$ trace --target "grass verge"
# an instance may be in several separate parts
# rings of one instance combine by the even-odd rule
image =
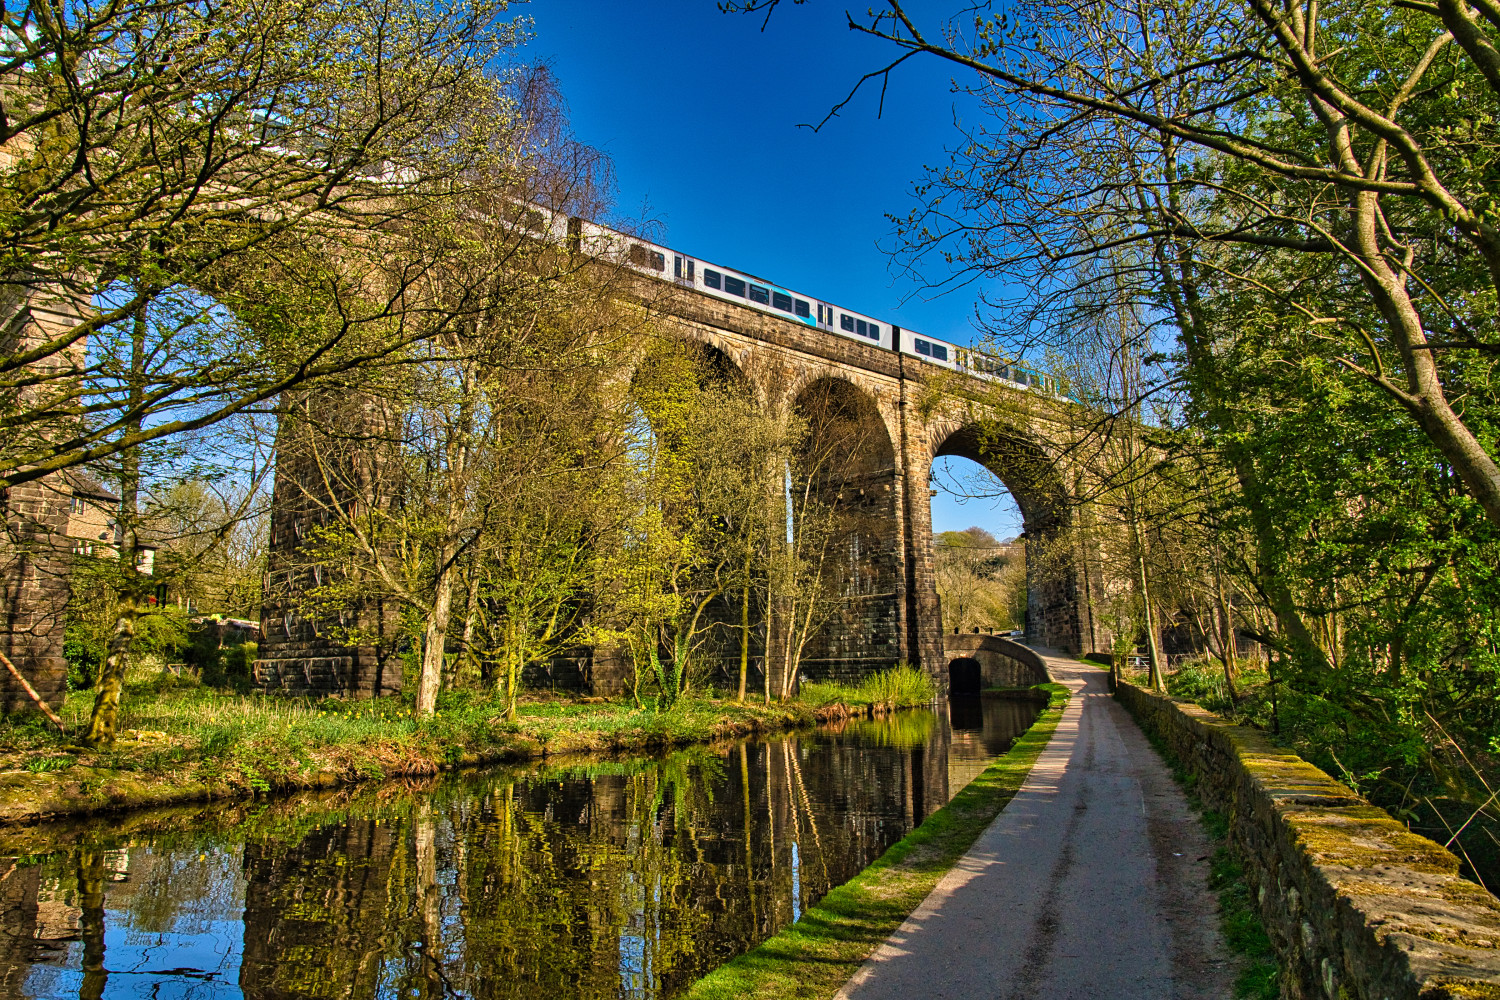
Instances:
[[[686,995],[686,1000],[831,998],[877,946],[904,921],[1013,797],[1055,730],[1070,694],[1060,683],[1038,686],[1049,695],[1049,706],[1006,755],[994,762],[950,801],[848,883],[831,891],[796,923],[700,980]]]
[[[522,703],[517,719],[505,720],[500,700],[474,692],[445,692],[435,717],[416,718],[409,702],[396,698],[357,702],[330,699],[319,702],[261,695],[232,695],[201,686],[156,678],[130,685],[123,700],[116,745],[107,749],[84,749],[34,715],[0,720],[0,823],[211,799],[236,799],[273,791],[331,787],[357,781],[429,775],[451,768],[572,753],[640,752],[812,725],[822,718],[848,716],[847,709],[830,711],[801,701],[764,705],[698,697],[684,698],[669,710],[636,709],[630,702],[536,698]],[[62,713],[71,735],[84,730],[92,702],[92,692],[70,693]]]

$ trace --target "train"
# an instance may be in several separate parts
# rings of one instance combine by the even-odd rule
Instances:
[[[1067,383],[1057,377],[968,346],[961,346],[880,320],[875,317],[790,288],[748,272],[709,261],[583,219],[529,205],[522,211],[526,229],[536,232],[542,229],[588,255],[621,263],[645,275],[722,300],[775,315],[833,335],[896,352],[989,381],[1001,382],[1017,388],[1073,399]]]

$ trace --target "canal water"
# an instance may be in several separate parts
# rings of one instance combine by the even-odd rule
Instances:
[[[0,833],[0,997],[171,998],[667,998],[795,920],[829,890],[853,876],[945,802],[1032,723],[1039,703],[978,698],[838,727],[628,760],[570,760],[234,806],[183,808]]]

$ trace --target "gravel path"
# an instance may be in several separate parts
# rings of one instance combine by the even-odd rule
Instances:
[[[1011,1000],[1157,1000],[1231,997],[1236,966],[1220,937],[1215,900],[1207,888],[1209,844],[1177,785],[1127,713],[1108,696],[1106,673],[1042,651],[1054,678],[1075,691],[1056,732],[1017,795],[913,914],[868,960],[837,995],[838,1000],[932,1000],[948,998]]]

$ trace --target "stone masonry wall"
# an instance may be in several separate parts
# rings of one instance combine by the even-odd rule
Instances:
[[[68,598],[72,555],[65,549],[68,493],[54,484],[55,476],[9,488],[0,499],[5,528],[0,534],[0,648],[46,703],[59,710],[65,694],[66,663],[63,657],[64,624],[63,614]],[[31,711],[34,705],[22,686],[13,680],[8,670],[0,670],[0,713]]]
[[[1038,654],[1024,645],[1000,636],[980,633],[952,633],[944,636],[944,649],[947,662],[964,657],[973,658],[980,663],[981,679],[984,687],[1029,687],[1051,681],[1044,662]]]
[[[1458,875],[1459,861],[1440,845],[1419,836],[1312,765],[1274,744],[1260,731],[1228,723],[1193,704],[1177,702],[1122,682],[1115,695],[1147,731],[1156,735],[1195,777],[1205,804],[1229,816],[1231,845],[1244,863],[1252,894],[1283,966],[1282,996],[1294,1000],[1451,1000],[1500,997],[1500,899]]]

